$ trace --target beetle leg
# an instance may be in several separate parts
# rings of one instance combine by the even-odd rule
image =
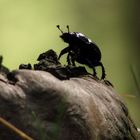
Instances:
[[[99,61],[99,66],[101,66],[102,70],[102,74],[101,79],[104,79],[106,75],[105,73],[105,69],[102,63],[100,62]]]
[[[98,78],[97,75],[97,73],[94,65],[87,59],[86,60],[86,61],[89,67],[93,69],[93,76],[97,78]]]
[[[68,65],[71,65],[70,55],[70,51],[67,56],[67,59]]]
[[[69,46],[65,48],[60,52],[58,59],[59,60],[61,56],[70,51],[70,47]]]
[[[71,57],[71,61],[73,66],[76,66],[75,61],[76,57],[74,53],[75,52],[70,51],[69,53]]]
[[[68,65],[76,66],[75,63],[75,57],[74,53],[70,51],[68,54],[67,59]]]
[[[95,67],[93,67],[93,76],[96,77],[97,77],[97,73]]]
[[[72,58],[71,61],[72,61],[72,65],[75,66],[76,66],[75,61],[76,60]]]

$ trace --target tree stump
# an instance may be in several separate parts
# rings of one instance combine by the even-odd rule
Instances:
[[[24,65],[20,65],[20,70],[17,70],[3,74],[0,74],[0,116],[34,139],[37,140],[138,140],[138,134],[137,129],[129,114],[128,110],[123,101],[119,96],[111,85],[109,81],[102,80],[95,78],[87,72],[85,68],[83,67],[62,66],[57,59],[57,55],[53,50],[49,50],[49,51],[40,55],[38,59],[39,63],[35,64],[33,69],[30,64]],[[22,139],[13,132],[13,131],[6,128],[0,123],[0,140],[20,140]]]

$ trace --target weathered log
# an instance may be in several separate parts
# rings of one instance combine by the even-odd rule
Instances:
[[[74,67],[65,67],[58,63],[53,63],[49,58],[49,66],[47,59],[43,57],[38,64],[34,65],[36,70],[16,70],[11,72],[7,74],[7,77],[0,75],[0,117],[5,119],[24,132],[36,140],[138,140],[138,134],[137,129],[129,114],[128,110],[123,101],[119,96],[111,85],[107,85],[108,81],[96,79],[87,73],[85,69],[81,67],[80,68]],[[17,135],[0,124],[0,139],[3,140],[21,140]],[[24,68],[23,64],[20,68]],[[75,73],[77,73],[77,77]]]

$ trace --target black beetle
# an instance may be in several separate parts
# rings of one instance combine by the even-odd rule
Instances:
[[[71,62],[74,67],[75,65],[75,61],[79,63],[84,64],[90,67],[91,68],[93,68],[93,76],[97,77],[96,76],[96,72],[95,67],[97,66],[101,66],[102,70],[102,74],[101,79],[104,79],[105,77],[106,76],[104,67],[101,61],[101,53],[97,45],[89,39],[82,34],[83,33],[75,32],[70,32],[69,30],[69,26],[67,25],[68,32],[64,32],[61,30],[59,25],[57,25],[57,28],[61,31],[62,35],[60,35],[60,38],[65,42],[69,44],[69,46],[65,48],[61,51],[59,56],[58,59],[60,59],[60,57],[66,53],[68,53],[67,59],[68,65],[71,65]]]

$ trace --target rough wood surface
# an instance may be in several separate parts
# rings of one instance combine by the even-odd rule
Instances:
[[[17,70],[7,74],[7,76],[0,74],[0,116],[10,122],[18,128],[36,140],[138,140],[138,133],[134,123],[133,122],[130,117],[127,108],[120,97],[115,91],[113,87],[105,84],[107,82],[96,79],[89,75],[83,75],[79,77],[72,76],[68,79],[62,80],[59,76],[59,80],[55,73],[60,73],[60,69],[57,69],[57,72],[54,72],[55,76],[48,72],[37,70]],[[20,138],[10,131],[1,125],[0,126],[0,140],[20,140]],[[60,65],[59,68],[63,68]],[[50,72],[52,70],[49,68]]]

